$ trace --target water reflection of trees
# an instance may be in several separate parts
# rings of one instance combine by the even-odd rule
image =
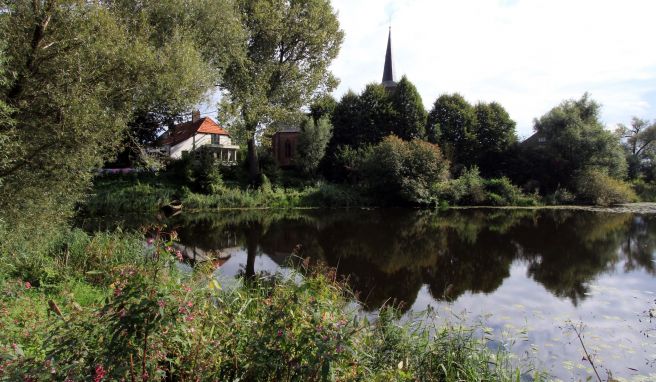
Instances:
[[[496,290],[509,275],[512,262],[519,260],[526,264],[527,274],[557,296],[569,299],[575,304],[584,299],[588,284],[601,274],[614,269],[620,261],[625,271],[641,269],[656,275],[652,259],[656,246],[656,219],[646,216],[592,213],[578,211],[482,210],[450,211],[446,213],[406,210],[333,211],[257,212],[209,215],[198,218],[188,216],[179,223],[182,243],[208,249],[219,249],[236,244],[245,248],[248,254],[246,274],[254,273],[254,257],[263,252],[280,265],[288,265],[291,253],[336,267],[370,310],[378,308],[387,301],[405,302],[405,306],[412,306],[422,285],[427,284],[431,295],[437,299],[455,299],[465,293],[490,293]]]

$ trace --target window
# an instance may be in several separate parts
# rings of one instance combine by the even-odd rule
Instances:
[[[211,144],[215,145],[219,145],[220,143],[220,135],[218,134],[211,134]]]
[[[285,157],[287,158],[291,158],[292,156],[292,149],[291,142],[288,140],[286,140],[285,143]]]

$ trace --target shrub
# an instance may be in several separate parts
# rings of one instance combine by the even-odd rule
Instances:
[[[576,200],[576,196],[571,192],[565,188],[559,186],[553,194],[549,195],[545,198],[546,203],[552,205],[561,205],[572,204]]]
[[[203,146],[180,159],[172,161],[167,168],[167,172],[176,180],[189,187],[192,191],[210,194],[217,191],[223,184],[219,168],[220,163],[216,153],[211,147]]]
[[[465,169],[459,178],[438,184],[434,185],[434,191],[439,199],[453,204],[468,205],[481,205],[502,206],[513,205],[522,206],[537,205],[537,200],[535,196],[524,194],[520,188],[512,184],[510,180],[504,177],[500,178],[487,180],[481,177],[477,167],[474,166],[468,169]]]
[[[646,202],[656,202],[656,183],[652,182],[646,182],[642,179],[638,179],[634,181],[633,180],[632,185],[633,189],[638,196],[641,201]]]
[[[631,188],[629,184],[611,177],[604,172],[594,169],[589,169],[577,175],[575,179],[575,183],[577,195],[577,199],[582,202],[596,205],[605,206],[629,202],[637,200],[637,196]]]
[[[394,136],[389,136],[373,148],[363,160],[361,174],[370,190],[384,200],[391,203],[400,202],[404,204],[427,204],[433,202],[432,185],[446,179],[448,174],[449,163],[443,156],[438,146],[417,139],[408,142]]]

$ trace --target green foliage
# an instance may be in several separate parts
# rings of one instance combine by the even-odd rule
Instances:
[[[638,196],[641,201],[646,202],[656,202],[656,183],[650,182],[646,182],[640,179],[632,181],[632,186],[635,192]]]
[[[169,203],[178,191],[174,185],[157,179],[153,180],[140,180],[106,177],[97,180],[92,194],[89,195],[83,206],[83,210],[92,215],[112,214],[138,211],[147,212],[153,212],[165,204]]]
[[[253,181],[259,172],[255,147],[255,134],[263,123],[284,119],[286,115],[296,113],[315,99],[317,94],[329,92],[337,85],[337,81],[329,70],[329,65],[337,55],[344,35],[340,29],[336,13],[328,0],[307,0],[292,2],[280,0],[267,1],[251,0],[236,0],[238,14],[249,38],[245,54],[227,67],[226,74],[220,84],[226,99],[233,104],[235,114],[241,128],[245,130],[249,149],[249,171]]]
[[[334,270],[319,268],[286,278],[281,276],[244,279],[243,284],[226,290],[211,276],[178,274],[171,263],[171,235],[160,232],[137,263],[108,265],[114,280],[109,289],[103,291],[77,283],[63,285],[61,293],[46,295],[41,288],[28,287],[22,282],[10,281],[1,283],[0,305],[5,313],[0,318],[0,378],[7,380],[240,380],[272,381],[277,380],[436,380],[450,381],[471,380],[514,381],[520,371],[511,365],[509,355],[500,351],[494,353],[469,329],[432,325],[429,316],[415,317],[418,321],[403,325],[397,321],[398,313],[393,308],[384,307],[375,323],[360,318],[349,304],[347,287],[334,281]]]
[[[468,167],[474,164],[476,144],[476,113],[473,107],[460,95],[456,93],[452,95],[441,95],[435,102],[428,116],[427,129],[427,135],[428,141],[439,144],[444,151],[448,159],[452,161],[454,165],[461,165]]]
[[[596,169],[591,169],[583,172],[577,175],[574,182],[576,189],[577,199],[585,203],[597,205],[606,206],[636,201],[637,196],[629,184],[608,175],[603,171]]]
[[[531,159],[527,162],[525,171],[530,174],[529,178],[538,182],[543,192],[550,192],[561,185],[575,190],[575,177],[591,168],[599,169],[612,178],[621,179],[626,175],[626,160],[621,146],[618,137],[605,129],[599,118],[600,106],[585,93],[579,100],[571,100],[565,101],[550,111],[535,122],[535,129],[545,141],[540,146],[527,148]]]
[[[192,191],[207,194],[216,193],[223,185],[220,170],[220,161],[215,150],[208,146],[204,146],[195,150],[191,153],[177,160],[170,162],[167,168],[168,175],[180,183],[191,189]]]
[[[426,204],[432,202],[431,188],[433,184],[445,180],[448,174],[449,163],[444,159],[438,146],[417,139],[408,142],[394,136],[389,136],[379,144],[373,147],[369,154],[363,161],[360,172],[363,179],[372,192],[388,202],[396,202],[416,204]]]
[[[42,238],[56,234],[73,212],[74,205],[82,200],[96,169],[107,160],[111,160],[126,141],[127,126],[137,111],[147,111],[165,104],[169,110],[181,110],[198,102],[216,78],[211,78],[214,73],[190,36],[191,31],[169,19],[164,23],[153,22],[151,8],[168,6],[166,13],[184,14],[186,2],[151,2],[139,6],[134,2],[22,1],[7,2],[0,19],[0,39],[5,43],[2,66],[11,76],[0,87],[0,105],[10,106],[14,124],[1,123],[0,130],[1,157],[0,162],[0,212],[10,226],[11,241],[28,240],[37,251]],[[212,33],[221,35],[224,23],[211,26]]]
[[[640,177],[654,181],[656,173],[656,121],[650,125],[648,121],[633,117],[630,128],[620,124],[616,132],[620,136],[627,155],[628,169],[628,177],[631,179],[636,179]]]
[[[326,118],[330,119],[337,105],[337,101],[329,94],[325,94],[318,97],[310,106],[310,115],[316,124],[321,118]]]
[[[425,137],[425,128],[427,117],[427,113],[425,109],[420,95],[415,86],[408,80],[406,76],[403,76],[390,96],[394,113],[392,120],[392,133],[404,140],[420,139]]]
[[[327,118],[322,118],[315,122],[312,118],[308,118],[302,123],[301,132],[299,136],[297,153],[298,155],[297,164],[305,174],[314,175],[319,165],[325,154],[326,147],[331,137],[332,131],[332,126]]]
[[[524,194],[520,188],[512,184],[508,178],[485,179],[481,177],[478,168],[474,166],[463,171],[459,178],[435,185],[434,190],[441,200],[445,200],[452,204],[463,205],[476,205],[507,206],[511,205],[520,206],[527,206],[536,205],[538,202],[535,196],[528,195]]]

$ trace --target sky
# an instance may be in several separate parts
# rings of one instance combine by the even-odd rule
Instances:
[[[602,119],[608,128],[614,128],[617,123],[629,124],[633,116],[656,121],[656,1],[649,0],[331,0],[346,36],[339,55],[330,68],[342,82],[333,94],[338,99],[350,89],[359,94],[369,82],[381,82],[389,27],[392,26],[392,42],[397,78],[406,75],[417,87],[428,111],[439,94],[459,92],[470,102],[499,102],[516,122],[518,137],[524,138],[532,134],[533,119],[544,114],[564,100],[578,98],[586,92],[602,105]]]

